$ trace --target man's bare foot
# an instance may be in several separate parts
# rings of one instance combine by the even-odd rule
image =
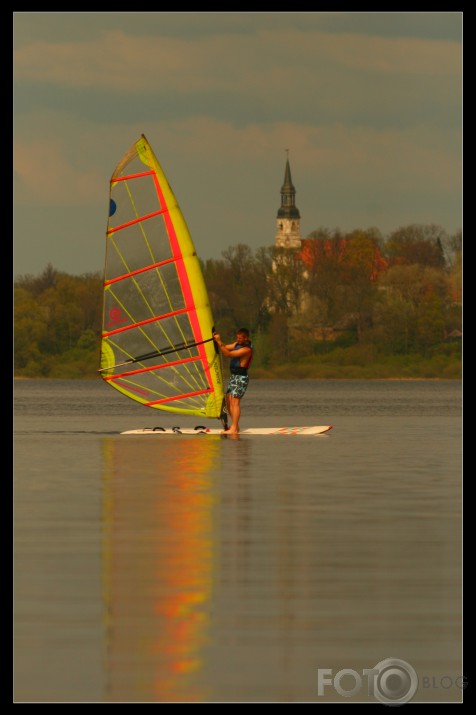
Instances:
[[[239,432],[239,430],[233,428],[229,428],[229,429],[224,430],[220,433],[223,434],[238,434]]]

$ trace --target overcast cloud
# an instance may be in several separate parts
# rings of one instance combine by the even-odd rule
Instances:
[[[452,234],[462,226],[462,18],[461,12],[381,13],[82,13],[20,12],[13,15],[14,45],[14,275],[41,272],[48,263],[71,274],[103,271],[109,180],[117,162],[142,132],[147,136],[175,191],[201,258],[220,257],[227,247],[245,242],[254,249],[273,244],[286,158],[288,149],[303,237],[319,227],[347,229],[377,227],[384,235],[411,223],[437,224]]]

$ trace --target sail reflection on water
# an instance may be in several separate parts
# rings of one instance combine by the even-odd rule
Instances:
[[[144,445],[144,439],[104,438],[103,443],[104,470],[103,493],[103,575],[107,646],[105,656],[108,685],[107,701],[168,702],[202,702],[208,698],[200,676],[203,649],[207,642],[209,625],[209,609],[215,564],[213,529],[212,465],[216,469],[219,458],[219,438],[188,439],[186,449],[177,449],[177,437],[173,437]]]

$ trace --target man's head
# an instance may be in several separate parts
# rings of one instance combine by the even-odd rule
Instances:
[[[249,331],[247,328],[242,328],[237,331],[236,337],[237,336],[238,343],[249,342],[250,342]]]

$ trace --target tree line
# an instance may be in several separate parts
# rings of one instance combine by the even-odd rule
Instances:
[[[394,231],[384,239],[377,229],[356,230],[349,233],[321,228],[314,231],[304,240],[299,253],[271,246],[253,250],[244,243],[223,250],[221,258],[204,260],[202,267],[217,328],[226,339],[232,340],[238,327],[249,327],[255,347],[254,375],[265,377],[460,377],[461,363],[462,299],[462,232],[450,235],[436,225],[410,225]],[[14,283],[14,376],[72,378],[97,376],[102,310],[102,274],[92,273],[74,276],[58,271],[50,263],[41,274],[19,276]]]

